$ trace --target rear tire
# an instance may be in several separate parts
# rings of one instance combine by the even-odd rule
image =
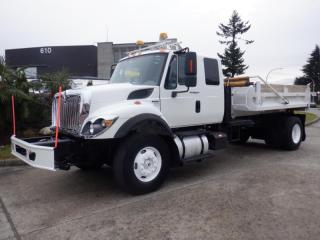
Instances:
[[[274,123],[274,125],[270,126],[270,129],[268,129],[268,135],[267,135],[265,140],[266,144],[267,144],[273,147],[281,148],[287,150],[294,150],[298,149],[300,145],[303,138],[303,126],[301,121],[299,117],[293,116],[286,116],[288,117],[283,117],[278,119],[278,122]]]
[[[282,138],[282,148],[286,150],[294,150],[298,149],[301,143],[302,139],[303,131],[303,127],[301,121],[298,117],[292,116],[287,118],[286,118],[283,135]]]
[[[113,168],[116,181],[121,188],[127,192],[137,195],[151,192],[159,188],[165,180],[169,169],[170,155],[170,151],[166,142],[161,137],[154,135],[137,134],[130,137],[120,144],[115,154]]]

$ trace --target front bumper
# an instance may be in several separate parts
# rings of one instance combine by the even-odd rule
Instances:
[[[60,160],[66,148],[65,146],[70,144],[73,141],[69,139],[59,139],[58,144],[58,148],[54,148],[54,140],[52,137],[30,138],[24,139],[20,139],[15,136],[11,136],[11,153],[18,158],[28,164],[32,166],[37,168],[49,170],[54,171],[59,168],[62,169],[62,164]]]

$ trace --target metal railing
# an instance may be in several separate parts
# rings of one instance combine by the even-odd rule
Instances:
[[[145,51],[149,51],[162,49],[175,50],[181,50],[182,48],[180,44],[182,43],[180,42],[179,42],[175,39],[166,39],[168,40],[161,41],[157,43],[146,47],[131,51],[127,53],[129,56],[137,53],[141,53]]]

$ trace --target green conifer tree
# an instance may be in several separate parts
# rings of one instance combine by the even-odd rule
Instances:
[[[245,33],[249,30],[251,26],[247,20],[247,22],[243,22],[240,17],[237,11],[234,10],[228,24],[219,24],[219,31],[216,32],[218,36],[222,37],[224,39],[219,41],[222,44],[226,45],[226,47],[223,54],[217,54],[221,59],[222,64],[224,65],[223,74],[227,77],[233,77],[237,75],[243,74],[249,66],[244,63],[243,56],[245,52],[240,49],[238,42],[242,40],[246,44],[250,44],[254,42],[253,40],[248,40],[241,38],[241,35]]]
[[[295,84],[300,85],[305,85],[309,83],[311,83],[312,84],[311,89],[315,91],[320,91],[320,50],[318,45],[317,44],[315,48],[312,52],[308,60],[307,59],[307,64],[304,65],[302,69],[304,76],[296,78],[295,83]]]

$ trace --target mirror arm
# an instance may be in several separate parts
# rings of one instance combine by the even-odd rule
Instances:
[[[172,91],[171,96],[173,97],[171,98],[175,98],[179,93],[184,93],[189,92],[189,88],[190,88],[188,85],[187,90],[181,91]]]

